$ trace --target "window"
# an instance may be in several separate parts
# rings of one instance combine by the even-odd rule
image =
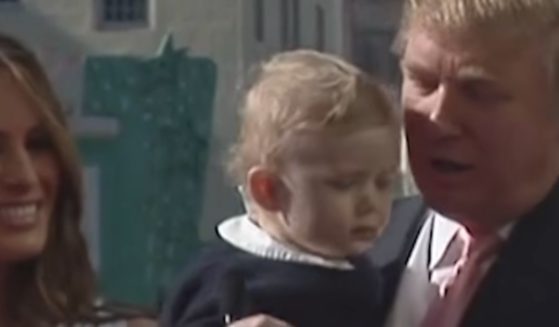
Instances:
[[[282,49],[287,49],[290,47],[289,18],[289,11],[288,4],[289,6],[288,0],[280,0],[280,35],[281,45]]]
[[[293,49],[298,47],[300,42],[299,40],[300,30],[300,13],[299,0],[281,0],[280,5],[280,37],[282,49]]]
[[[254,0],[253,4],[254,14],[254,29],[255,37],[256,41],[261,42],[265,41],[264,40],[264,5],[263,0]]]
[[[109,29],[114,28],[123,28],[144,27],[148,25],[148,16],[149,18],[148,9],[148,0],[100,0],[98,8],[99,19],[100,27]]]
[[[323,7],[319,5],[315,5],[315,31],[316,35],[315,42],[315,49],[321,51],[323,51],[325,47],[325,13]]]
[[[21,1],[19,0],[0,0],[0,6],[3,8],[19,7],[21,5]]]
[[[299,0],[291,0],[292,22],[292,47],[295,48],[299,47],[300,43],[300,5]]]
[[[395,36],[393,30],[387,30],[371,28],[364,31],[357,32],[353,36],[353,53],[354,63],[366,71],[373,74],[384,81],[394,85],[398,85],[400,81],[399,59],[389,50]]]

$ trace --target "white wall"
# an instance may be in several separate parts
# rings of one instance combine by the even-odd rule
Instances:
[[[297,2],[299,7],[299,44],[295,47],[306,48],[316,48],[317,32],[316,27],[316,7],[319,6],[323,8],[325,16],[324,28],[325,44],[324,51],[333,53],[348,57],[350,49],[350,35],[348,15],[350,8],[348,0],[287,0],[289,29],[294,28],[292,23],[295,19],[292,8]],[[285,50],[282,46],[281,33],[282,27],[281,0],[260,0],[264,3],[265,11],[265,30],[264,41],[260,42],[255,39],[254,30],[255,0],[245,0],[243,12],[244,16],[243,22],[245,58],[245,63],[253,63],[263,59],[274,53]]]
[[[280,34],[280,0],[263,0],[265,7],[265,42],[257,42],[254,38],[253,0],[149,0],[152,10],[149,27],[143,28],[114,30],[99,30],[96,15],[96,0],[20,0],[21,4],[0,6],[0,31],[16,36],[38,53],[55,84],[66,109],[79,114],[82,94],[83,63],[87,55],[108,55],[155,56],[165,34],[169,32],[173,34],[176,47],[187,46],[189,55],[208,57],[216,62],[218,70],[217,93],[215,103],[210,162],[206,176],[203,216],[200,232],[203,238],[212,238],[214,223],[241,209],[234,189],[223,172],[223,164],[227,151],[235,137],[238,124],[236,110],[237,88],[244,83],[243,78],[249,67],[272,54],[282,50]],[[300,47],[316,47],[316,22],[315,5],[321,5],[325,14],[325,51],[348,56],[350,47],[348,23],[345,14],[346,1],[336,0],[299,0]],[[88,126],[107,130],[99,133],[115,134],[119,128],[111,121],[95,121]],[[95,130],[87,133],[95,135]]]
[[[205,220],[212,221],[211,217],[232,211],[236,204],[234,196],[230,190],[225,188],[226,184],[221,172],[222,153],[235,133],[233,97],[236,80],[243,72],[240,16],[242,0],[150,0],[152,14],[149,27],[114,31],[97,29],[96,0],[20,0],[20,5],[0,5],[0,31],[17,37],[38,53],[52,79],[67,110],[79,112],[81,102],[84,59],[89,55],[123,55],[151,57],[155,55],[165,34],[169,32],[173,34],[176,47],[188,47],[188,55],[207,57],[215,61],[218,70],[217,93],[214,106],[213,137],[211,141],[211,163],[208,169],[204,210]],[[114,125],[106,128],[114,133]],[[206,225],[204,231],[210,230]]]

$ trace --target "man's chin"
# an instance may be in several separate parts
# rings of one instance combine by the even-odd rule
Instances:
[[[428,206],[446,217],[450,218],[457,221],[460,221],[464,219],[471,219],[472,216],[478,216],[480,213],[480,208],[485,207],[484,203],[476,199],[469,194],[465,194],[466,192],[447,192],[440,192],[443,194],[424,194],[425,201]]]

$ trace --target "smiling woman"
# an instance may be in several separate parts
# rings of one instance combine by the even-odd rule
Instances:
[[[34,56],[14,39],[0,34],[0,297],[0,326],[49,326],[79,322],[96,322],[94,275],[87,254],[85,242],[80,230],[80,219],[82,211],[81,176],[79,160],[58,101],[43,70]]]
[[[66,319],[73,320],[90,310],[93,296],[93,274],[86,253],[85,244],[79,230],[79,218],[81,214],[81,181],[78,161],[75,150],[64,123],[62,111],[46,77],[34,56],[13,39],[0,35],[0,129],[0,325],[31,325],[36,326]]]

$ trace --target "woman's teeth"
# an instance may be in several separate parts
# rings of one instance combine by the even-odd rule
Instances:
[[[15,226],[23,226],[34,223],[36,221],[38,208],[37,204],[29,204],[27,205],[18,205],[0,206],[0,224],[5,224]]]

